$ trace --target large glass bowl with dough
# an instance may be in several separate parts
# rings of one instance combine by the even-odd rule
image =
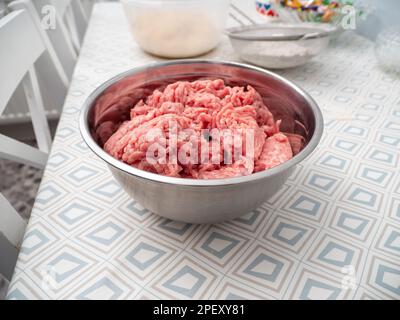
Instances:
[[[224,32],[230,0],[121,0],[126,15],[129,22],[131,31],[136,41],[143,50],[154,55],[167,58],[184,58],[198,56],[211,50],[217,46]]]

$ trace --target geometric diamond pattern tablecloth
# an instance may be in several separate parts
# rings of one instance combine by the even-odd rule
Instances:
[[[95,8],[71,86],[49,160],[32,214],[8,294],[9,299],[309,299],[400,299],[400,80],[380,71],[376,65],[372,43],[352,33],[344,35],[323,55],[300,68],[278,72],[306,89],[316,100],[324,112],[325,130],[320,147],[298,167],[280,192],[258,209],[232,221],[217,225],[192,225],[174,222],[156,216],[128,197],[114,180],[104,164],[89,151],[80,137],[77,120],[82,103],[89,93],[109,77],[135,66],[159,60],[142,52],[132,39],[119,4],[98,4]],[[225,38],[220,47],[204,57],[230,60],[238,60]]]

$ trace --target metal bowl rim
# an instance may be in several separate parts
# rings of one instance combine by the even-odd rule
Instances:
[[[309,34],[304,39],[302,35],[290,35],[268,36],[258,35],[260,36],[255,36],[238,34],[237,32],[242,31],[255,30],[265,28],[273,29],[276,28],[289,28],[300,27],[299,24],[278,23],[258,24],[244,26],[234,27],[226,29],[226,34],[229,38],[237,40],[248,41],[292,41],[303,40],[305,41],[314,39],[323,38],[331,36],[337,32],[337,27],[330,25],[323,25],[316,23],[307,22],[300,24],[300,26],[306,29],[316,29],[320,30]]]
[[[318,144],[322,136],[323,130],[323,117],[321,111],[313,98],[297,85],[281,76],[267,70],[241,63],[232,62],[217,60],[195,59],[189,59],[185,60],[176,60],[165,62],[159,62],[148,64],[130,69],[124,72],[120,73],[106,81],[96,88],[87,98],[84,103],[79,116],[79,127],[82,138],[90,149],[101,159],[111,166],[135,177],[155,182],[175,185],[199,187],[221,186],[242,184],[252,182],[270,177],[281,173],[296,165],[309,156]],[[315,121],[315,127],[314,132],[310,140],[303,150],[288,161],[273,168],[244,176],[222,179],[193,179],[172,177],[161,175],[138,169],[123,162],[111,156],[101,148],[98,145],[91,135],[87,118],[92,105],[99,96],[109,87],[119,81],[129,76],[148,70],[179,64],[207,64],[222,65],[242,68],[254,71],[271,77],[282,82],[300,95],[306,100],[312,111]]]

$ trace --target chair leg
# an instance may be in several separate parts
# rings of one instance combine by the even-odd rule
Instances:
[[[18,256],[18,249],[13,246],[7,239],[4,235],[0,233],[0,250],[1,254],[0,265],[0,272],[4,277],[10,281],[12,277]]]
[[[9,203],[5,197],[0,192],[0,254],[1,252],[0,261],[0,273],[4,275],[9,280],[11,280],[17,259],[19,250],[26,228],[26,223]]]
[[[50,131],[47,120],[40,91],[36,74],[35,70],[32,66],[26,76],[22,81],[29,107],[33,126],[35,134],[39,149],[47,154],[50,150],[52,142]]]
[[[4,300],[6,297],[9,285],[9,281],[0,273],[0,300]]]

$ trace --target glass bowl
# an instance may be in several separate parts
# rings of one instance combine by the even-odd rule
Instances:
[[[131,31],[135,39],[143,50],[154,55],[167,58],[184,58],[197,56],[207,52],[216,47],[219,42],[224,31],[230,0],[121,0],[126,15],[129,22]]]

